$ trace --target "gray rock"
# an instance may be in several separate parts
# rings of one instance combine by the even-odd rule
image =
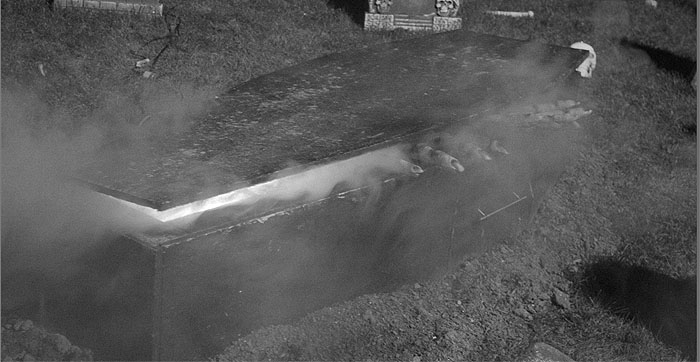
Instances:
[[[25,321],[23,320],[19,319],[15,321],[12,327],[15,331],[19,331],[24,329],[21,328],[23,328],[25,324],[24,325]]]
[[[570,307],[570,302],[569,295],[566,293],[558,289],[555,289],[552,298],[552,302],[556,305],[565,309],[569,309]]]
[[[67,353],[71,350],[71,346],[72,346],[70,342],[65,336],[58,334],[52,334],[46,337],[54,344],[54,345],[58,352],[63,355]]]
[[[463,337],[462,333],[459,332],[455,330],[448,330],[445,334],[445,338],[454,344],[459,342]]]
[[[521,307],[518,308],[514,310],[514,314],[526,320],[532,320],[533,318],[530,312],[528,312],[525,308]]]
[[[418,305],[420,306],[415,307],[415,309],[418,315],[429,319],[433,317],[431,313],[426,309],[422,306]]]
[[[366,320],[372,324],[376,324],[377,323],[377,319],[373,312],[369,309],[367,309],[363,314],[362,318],[365,320]]]
[[[19,330],[24,331],[26,331],[32,328],[33,328],[33,322],[30,320],[24,320],[20,325]]]
[[[521,362],[575,362],[574,360],[565,354],[553,347],[545,343],[539,342],[531,345],[525,353],[520,359]]]

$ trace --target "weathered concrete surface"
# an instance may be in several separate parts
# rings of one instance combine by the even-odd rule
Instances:
[[[189,131],[167,140],[161,139],[147,147],[106,158],[104,163],[88,167],[80,177],[96,186],[100,191],[163,210],[255,183],[293,163],[306,165],[345,157],[350,153],[392,141],[417,131],[468,122],[481,112],[517,102],[534,91],[542,92],[568,74],[587,55],[583,51],[531,43],[461,31],[456,31],[404,41],[377,45],[345,53],[334,54],[266,75],[244,84],[219,97],[218,104],[207,116],[194,120]]]

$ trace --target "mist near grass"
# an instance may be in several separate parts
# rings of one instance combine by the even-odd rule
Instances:
[[[73,179],[81,168],[93,163],[111,162],[123,152],[137,153],[147,149],[155,138],[172,137],[189,129],[193,116],[203,113],[211,106],[216,91],[183,87],[175,91],[157,92],[157,85],[146,87],[138,97],[114,94],[105,98],[100,107],[84,120],[75,120],[69,111],[53,108],[43,103],[35,93],[21,89],[3,89],[2,109],[3,171],[3,255],[3,271],[26,267],[24,257],[12,257],[17,255],[30,256],[44,271],[66,263],[60,260],[77,255],[99,239],[106,230],[137,230],[151,227],[150,220],[144,223],[129,210],[121,210],[105,203]],[[532,42],[523,44],[513,65],[499,70],[494,83],[507,89],[506,97],[513,107],[556,98],[557,90],[548,86],[558,69],[557,63],[545,68],[541,63],[545,45]],[[298,178],[293,184],[294,190],[287,190],[281,184],[277,193],[288,199],[300,198],[310,201],[328,196],[342,184],[355,188],[372,187],[391,174],[406,172],[398,160],[412,161],[409,154],[391,154],[390,160],[377,160],[370,162],[376,169],[323,176],[311,171],[311,178]],[[456,154],[465,154],[464,144],[474,143],[472,131],[457,126],[444,135],[446,151]],[[512,143],[522,143],[517,136],[502,128],[490,133],[492,138],[506,138]],[[281,170],[273,179],[300,171],[296,166],[289,171]],[[526,87],[536,90],[523,96]],[[423,221],[415,220],[414,225],[420,225]],[[558,153],[558,149],[551,149],[552,154]],[[479,146],[486,147],[482,139]]]
[[[205,109],[212,94],[190,88],[185,99],[180,95],[161,95],[145,104],[134,103],[132,99],[115,95],[89,117],[81,119],[74,118],[69,111],[49,106],[34,92],[21,87],[2,88],[2,210],[2,265],[3,289],[14,287],[12,281],[19,275],[34,275],[36,279],[60,281],[75,275],[82,267],[79,259],[84,255],[102,246],[101,241],[111,233],[138,230],[149,226],[144,220],[133,217],[128,210],[116,208],[102,199],[76,179],[79,170],[94,162],[104,162],[126,150],[133,151],[148,147],[150,138],[171,136],[187,130],[191,117]],[[11,309],[23,301],[10,299],[18,295],[15,290],[11,293],[3,293],[3,309]]]
[[[185,87],[175,91],[157,93],[155,86],[137,97],[114,94],[103,100],[101,106],[86,119],[74,120],[69,111],[48,107],[33,92],[17,89],[3,89],[2,106],[2,264],[3,286],[3,307],[9,310],[40,298],[41,288],[80,275],[86,268],[85,257],[102,248],[104,242],[116,233],[131,233],[153,228],[153,222],[130,210],[107,204],[92,191],[72,179],[86,165],[119,162],[122,153],[146,152],[154,140],[173,138],[188,131],[196,117],[210,109],[215,92]],[[374,240],[371,248],[362,249],[368,244],[345,245],[343,251],[301,248],[294,252],[293,259],[278,269],[282,273],[274,275],[279,283],[307,275],[308,263],[321,262],[316,267],[322,275],[325,260],[345,260],[344,256],[369,259],[368,276],[377,280],[353,280],[351,285],[326,285],[332,293],[346,287],[356,293],[384,288],[412,280],[431,277],[467,250],[472,240],[451,240],[451,228],[468,228],[477,215],[477,205],[461,205],[457,196],[470,186],[458,172],[432,164],[421,165],[443,174],[445,181],[436,185],[422,183],[420,176],[416,185],[402,190],[382,203],[376,202],[383,194],[381,184],[388,176],[411,174],[402,161],[412,161],[408,142],[399,149],[341,170],[330,169],[323,172],[298,165],[273,175],[270,181],[280,180],[277,192],[264,196],[285,201],[311,202],[332,195],[342,188],[362,188],[371,195],[362,210],[358,224],[368,227],[360,234]],[[464,175],[477,171],[499,182],[477,189],[486,194],[495,193],[507,195],[525,190],[533,169],[555,173],[562,167],[555,162],[556,156],[571,149],[567,139],[556,137],[547,143],[528,144],[529,140],[505,123],[481,129],[458,124],[448,130],[411,141],[427,143],[458,158],[466,168]],[[493,75],[493,85],[507,89],[499,100],[487,100],[482,108],[492,108],[483,117],[519,110],[519,106],[555,100],[565,95],[550,84],[560,64],[554,62],[543,68],[545,45],[536,43],[523,43],[515,65],[503,67]],[[490,139],[498,139],[508,150],[519,150],[522,162],[504,172],[484,161],[470,158],[473,144],[486,149]],[[276,295],[274,301],[260,304],[261,313],[270,305],[285,307],[288,295]],[[113,280],[105,280],[98,295],[111,296],[110,285],[119,285]],[[504,225],[517,222],[518,216],[501,214]],[[253,255],[238,262],[245,266],[258,256]],[[456,213],[462,211],[462,220],[453,223]],[[552,155],[534,160],[529,154]],[[294,177],[302,170],[310,171],[307,176]],[[345,261],[341,267],[352,269],[354,264]],[[290,185],[283,184],[284,177],[292,177]],[[279,309],[278,315],[286,315],[287,309]],[[289,305],[290,312],[301,307]],[[220,266],[226,271],[236,266]],[[433,188],[422,193],[420,187]],[[449,243],[455,242],[457,247],[450,249]],[[285,230],[273,230],[268,233],[281,233]],[[21,291],[27,285],[33,285],[29,290]]]

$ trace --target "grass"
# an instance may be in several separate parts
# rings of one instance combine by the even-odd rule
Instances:
[[[23,86],[39,93],[39,97],[51,107],[66,109],[72,114],[88,119],[97,110],[109,106],[115,97],[124,99],[119,103],[138,108],[153,102],[163,95],[153,90],[172,94],[184,87],[210,94],[219,93],[251,78],[325,54],[345,50],[368,43],[387,41],[410,35],[405,33],[372,34],[361,31],[342,11],[330,9],[321,1],[265,1],[252,3],[201,1],[197,2],[171,1],[165,3],[165,17],[148,19],[137,16],[115,15],[108,12],[91,12],[60,9],[50,10],[44,1],[2,1],[2,39],[3,43],[2,72],[4,87]],[[147,58],[154,59],[167,44],[168,48],[161,54],[152,70],[157,75],[155,80],[142,79],[134,66],[137,61]],[[47,76],[41,76],[38,67],[42,63]]]
[[[659,343],[645,329],[611,314],[577,291],[575,281],[564,279],[567,269],[608,254],[675,276],[696,275],[697,201],[696,94],[683,76],[659,69],[639,50],[622,47],[619,40],[625,38],[693,59],[696,53],[696,21],[691,3],[679,0],[660,3],[658,10],[644,5],[643,0],[617,1],[473,0],[464,3],[460,13],[468,30],[565,46],[581,40],[593,45],[600,59],[592,79],[581,81],[581,97],[595,112],[584,125],[589,136],[576,163],[570,167],[540,209],[532,227],[512,241],[513,252],[490,254],[468,264],[481,266],[456,272],[490,308],[470,307],[482,327],[472,351],[448,349],[433,356],[449,359],[464,356],[475,359],[513,359],[523,351],[522,339],[529,333],[559,348],[577,360],[679,360],[679,353]],[[166,18],[148,18],[99,12],[51,9],[42,0],[1,1],[3,144],[7,144],[7,120],[18,119],[33,132],[57,131],[76,135],[91,127],[111,130],[108,139],[143,121],[146,116],[157,114],[176,125],[204,110],[214,95],[260,75],[330,53],[354,49],[370,44],[418,36],[407,32],[366,33],[343,8],[357,9],[351,2],[329,5],[322,0],[202,1],[164,0]],[[511,273],[519,274],[517,295],[527,296],[528,289],[560,282],[572,294],[572,309],[537,313],[529,326],[510,320],[509,288],[500,281]],[[157,77],[148,80],[133,66],[138,59],[153,58],[168,45],[151,70]],[[513,19],[483,14],[484,10],[535,11],[535,19]],[[176,109],[159,107],[158,103],[181,104]],[[439,293],[439,286],[422,288]],[[511,261],[505,266],[495,260]]]

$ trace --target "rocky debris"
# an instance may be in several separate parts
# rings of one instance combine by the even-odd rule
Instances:
[[[460,343],[461,341],[465,339],[464,333],[461,332],[453,329],[449,329],[445,334],[445,338],[449,341],[454,344]]]
[[[530,346],[520,360],[522,362],[574,362],[574,360],[565,354],[550,345],[541,342],[537,342]]]
[[[515,308],[514,313],[515,315],[529,321],[533,319],[533,317],[530,312],[528,312],[524,307],[520,307],[516,309]]]
[[[373,310],[367,309],[363,314],[362,318],[372,324],[377,324],[377,318],[372,311]]]
[[[48,361],[52,360],[69,361],[93,361],[92,351],[72,345],[70,341],[64,336],[60,334],[47,332],[44,328],[35,325],[31,320],[17,319],[2,322],[2,362],[21,361]]]
[[[34,323],[30,320],[18,320],[13,324],[13,329],[16,331],[26,331],[32,328]]]
[[[552,302],[556,305],[564,309],[570,309],[571,305],[570,304],[570,299],[568,294],[560,290],[555,288],[552,297]]]
[[[415,307],[416,312],[418,316],[428,319],[432,319],[434,317],[433,316],[427,309],[420,305],[419,305]]]

